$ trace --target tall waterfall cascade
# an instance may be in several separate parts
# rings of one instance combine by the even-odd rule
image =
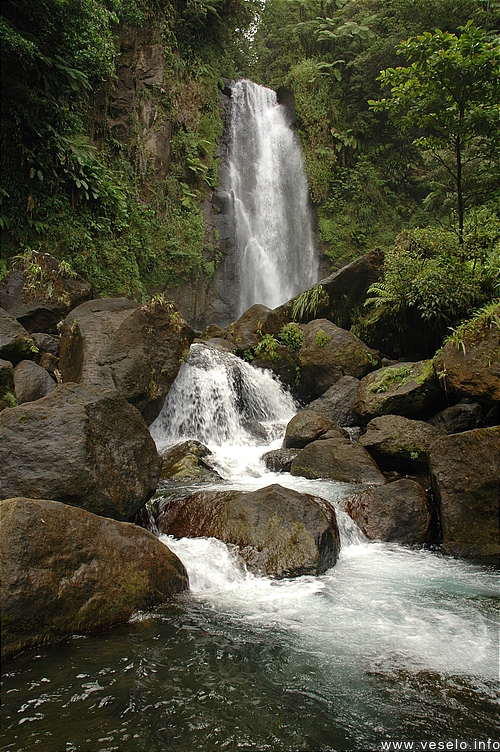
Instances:
[[[232,89],[231,137],[230,158],[230,187],[234,200],[237,253],[237,274],[239,281],[239,315],[257,302],[273,309],[315,284],[319,274],[317,257],[315,251],[307,181],[300,147],[290,126],[286,108],[278,103],[276,92],[247,80],[236,82]]]

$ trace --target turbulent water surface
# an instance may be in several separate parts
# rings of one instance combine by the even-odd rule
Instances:
[[[72,638],[62,644],[27,652],[3,667],[1,750],[57,752],[63,751],[178,752],[224,750],[312,751],[317,750],[375,750],[386,739],[465,740],[499,738],[498,637],[498,578],[494,569],[441,556],[434,552],[367,541],[341,508],[350,486],[268,473],[259,458],[264,451],[279,445],[284,426],[294,409],[292,400],[271,377],[232,357],[195,345],[152,431],[159,446],[188,437],[204,439],[215,453],[217,467],[224,478],[217,487],[254,489],[274,482],[322,496],[336,506],[342,547],[337,565],[323,576],[277,581],[249,574],[233,551],[214,539],[175,540],[161,536],[188,567],[191,590],[154,612],[135,614],[130,623],[107,634]],[[204,421],[210,400],[217,400],[226,420]],[[249,419],[259,420],[269,436],[259,442],[248,428]],[[160,488],[159,496],[175,494],[172,482]]]

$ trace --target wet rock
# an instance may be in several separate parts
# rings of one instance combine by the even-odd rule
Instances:
[[[381,469],[395,469],[412,474],[423,470],[427,471],[428,467],[430,447],[433,441],[442,434],[438,429],[422,421],[413,420],[397,415],[384,415],[371,420],[364,435],[359,438],[359,442],[370,454]]]
[[[65,321],[62,333],[60,366],[64,381],[75,381],[84,385],[97,386],[103,389],[116,388],[135,407],[140,411],[148,424],[156,418],[162,407],[166,396],[181,366],[181,359],[185,356],[194,337],[194,332],[184,321],[172,303],[165,301],[149,303],[140,307],[124,298],[90,301],[72,311]]]
[[[443,538],[442,552],[462,557],[487,558],[498,557],[500,553],[499,536],[500,468],[500,426],[439,437],[432,445],[430,455],[430,471],[433,492],[440,512]]]
[[[134,408],[115,390],[109,391],[69,383],[56,387],[47,397],[0,412],[0,498],[27,496],[34,498],[48,498],[85,509],[100,515],[122,520],[130,518],[154,494],[161,470],[161,460],[146,425],[139,412]]]
[[[178,558],[152,534],[134,525],[100,517],[83,510],[50,500],[15,498],[0,502],[0,548],[2,635],[2,657],[8,657],[23,649],[62,638],[70,634],[101,630],[127,621],[134,610],[148,608],[164,602],[188,586],[187,573]]]
[[[256,304],[242,314],[242,315],[230,328],[234,343],[240,352],[253,348],[261,341],[263,335],[268,334],[275,335],[279,332],[283,325],[283,320],[277,313],[263,305]]]
[[[262,459],[267,469],[273,472],[290,472],[292,462],[300,451],[296,449],[276,449],[263,454]]]
[[[220,478],[219,474],[213,469],[209,463],[209,458],[213,456],[211,451],[204,445],[200,442],[193,440],[189,440],[170,448],[161,453],[163,464],[161,475],[162,478],[202,478],[213,479]]]
[[[359,385],[353,408],[365,424],[375,417],[391,414],[413,418],[422,419],[433,414],[438,409],[444,406],[444,395],[441,389],[431,361],[424,360],[416,362],[399,363],[378,370],[364,377]]]
[[[435,521],[426,492],[418,483],[408,479],[402,479],[384,486],[369,489],[347,499],[346,510],[367,538],[409,545],[429,542],[434,537]]]
[[[477,403],[469,401],[465,399],[456,405],[446,408],[430,418],[427,422],[437,428],[443,433],[452,434],[476,429],[483,426],[483,412],[481,406]]]
[[[338,556],[340,541],[334,509],[322,499],[275,485],[249,493],[236,491],[200,492],[170,504],[159,516],[157,522],[160,531],[178,537],[214,537],[226,543],[236,545],[251,571],[280,578],[311,574],[321,574],[334,565]]]
[[[22,360],[29,359],[33,359],[36,352],[36,346],[23,326],[12,316],[0,307],[0,358],[10,361],[14,366]]]
[[[361,483],[379,485],[386,483],[384,477],[370,455],[361,445],[352,443],[348,439],[342,438],[338,439],[334,438],[312,442],[305,447],[292,462],[291,474],[312,479],[321,478],[328,478],[347,483]]]
[[[26,275],[20,266],[7,275],[0,285],[0,296],[3,308],[21,323],[28,332],[44,332],[57,335],[57,324],[74,308],[92,297],[92,287],[78,275],[66,272],[57,259],[47,254],[32,252],[34,263],[40,267],[41,284],[36,288],[29,287]]]
[[[5,408],[17,406],[17,401],[15,396],[14,375],[14,369],[12,364],[10,361],[0,360],[0,411],[4,410]]]
[[[304,327],[304,338],[299,353],[299,364],[301,371],[301,392],[316,397],[323,395],[331,386],[347,375],[360,378],[379,366],[379,357],[377,352],[370,349],[360,340],[349,332],[336,326],[326,318],[312,321]]]
[[[14,370],[15,393],[18,404],[35,401],[47,395],[56,387],[56,383],[45,369],[30,360],[24,360],[17,365]]]
[[[308,408],[322,413],[339,426],[357,426],[360,422],[360,418],[353,410],[352,406],[357,393],[360,380],[352,376],[345,376],[332,386],[320,397],[309,403]]]
[[[310,409],[304,409],[295,415],[289,422],[287,426],[283,444],[283,449],[297,448],[301,449],[310,443],[329,433],[331,438],[344,436],[340,428],[331,420],[321,413]]]
[[[469,397],[475,400],[489,404],[500,402],[500,329],[494,324],[489,328],[484,328],[465,339],[462,347],[458,348],[451,342],[447,343],[435,357],[433,362],[436,371],[439,375],[445,388],[449,393],[464,397]]]

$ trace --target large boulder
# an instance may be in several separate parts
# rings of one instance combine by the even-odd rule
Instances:
[[[302,448],[308,444],[324,436],[330,438],[339,438],[344,436],[340,428],[331,420],[321,413],[308,409],[304,409],[295,415],[289,422],[287,426],[283,443],[283,449]]]
[[[333,438],[315,441],[307,445],[297,456],[293,461],[291,467],[291,474],[312,479],[327,478],[348,483],[362,483],[372,485],[381,485],[385,483],[385,478],[369,454],[363,447],[344,438]]]
[[[430,454],[430,468],[432,488],[440,513],[443,538],[443,553],[464,557],[496,557],[500,554],[499,533],[500,471],[500,426],[492,428],[478,429],[462,433],[442,436],[433,443]]]
[[[68,383],[57,387],[45,398],[0,412],[0,498],[4,499],[19,496],[35,498],[48,498],[85,509],[100,515],[122,520],[132,517],[154,493],[161,472],[161,460],[146,425],[139,412],[128,403],[116,390],[109,391]]]
[[[178,501],[172,502],[159,514],[157,521],[160,532],[179,537],[214,537],[226,543],[236,545],[251,571],[279,578],[311,574],[321,574],[336,563],[340,546],[339,536],[334,509],[325,500],[276,485],[272,485],[254,492],[228,491],[214,491],[200,492]]]
[[[402,479],[381,487],[371,488],[350,497],[346,504],[346,510],[367,538],[410,545],[430,542],[433,538],[435,519],[426,492],[417,482],[407,479]]]
[[[364,377],[360,382],[354,403],[353,408],[364,423],[368,423],[371,419],[383,415],[392,414],[401,415],[411,418],[422,419],[431,415],[444,406],[444,395],[441,389],[431,361],[425,360],[416,362],[399,363],[382,368]]]
[[[90,301],[73,310],[66,319],[63,327],[60,351],[60,367],[64,381],[72,381],[104,389],[115,388],[135,407],[140,410],[148,424],[156,418],[194,337],[194,332],[184,321],[172,303],[162,300],[154,301],[140,307],[125,298]]]
[[[14,375],[14,371],[12,363],[10,361],[0,360],[0,411],[9,407],[13,407],[17,405],[17,400],[15,396]]]
[[[15,393],[17,401],[19,405],[27,402],[31,402],[40,399],[50,393],[56,386],[55,382],[44,368],[29,360],[23,360],[15,367],[14,372]]]
[[[430,418],[429,417],[428,423],[437,428],[443,433],[453,434],[475,429],[484,426],[483,415],[483,411],[480,405],[467,398],[465,398],[457,404],[446,408]]]
[[[53,501],[15,498],[0,502],[0,547],[2,638],[2,657],[8,657],[25,648],[56,640],[70,634],[100,630],[128,620],[134,610],[148,608],[164,602],[188,586],[187,573],[178,558],[152,534],[134,525],[100,517],[83,510]]]
[[[320,412],[340,426],[357,426],[360,422],[359,416],[355,413],[352,407],[356,396],[360,380],[352,376],[344,376],[332,386],[320,397],[309,403],[308,408],[315,411]]]
[[[208,458],[214,455],[204,444],[195,440],[188,440],[167,449],[161,453],[163,463],[161,477],[178,479],[195,478],[216,479],[220,478],[219,474],[213,469],[209,463]]]
[[[31,258],[26,257],[19,262],[14,270],[6,276],[0,285],[0,296],[3,308],[23,325],[28,332],[40,332],[57,333],[57,324],[75,307],[92,297],[92,287],[78,275],[70,271],[67,266],[48,254],[44,254],[31,251]],[[35,269],[40,270],[35,275]]]
[[[36,353],[37,349],[35,344],[25,329],[15,318],[5,311],[3,307],[0,307],[0,358],[9,361],[14,365],[25,359],[32,359]]]
[[[463,344],[456,346],[452,341],[448,342],[434,358],[434,366],[446,389],[449,393],[491,404],[500,401],[500,328],[493,323],[490,327],[479,328],[464,336]]]
[[[254,348],[266,334],[275,335],[280,331],[284,323],[282,317],[274,311],[261,304],[255,304],[242,314],[242,315],[236,322],[231,325],[230,330],[232,335],[233,341],[239,352]]]
[[[397,415],[386,415],[375,418],[369,422],[366,433],[359,438],[359,442],[370,454],[381,469],[397,469],[401,471],[410,473],[428,470],[429,454],[431,443],[442,434],[438,429],[422,421],[413,420]]]
[[[379,357],[377,352],[369,348],[360,340],[349,332],[336,326],[326,318],[310,321],[304,328],[304,338],[299,353],[299,363],[301,371],[301,391],[314,397],[318,397],[325,393],[331,386],[347,375],[360,379],[379,365]]]

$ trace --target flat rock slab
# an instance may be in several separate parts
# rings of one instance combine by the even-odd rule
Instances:
[[[430,454],[430,470],[432,487],[440,513],[443,538],[442,552],[462,557],[487,558],[500,556],[499,531],[500,476],[500,426],[492,428],[477,429],[458,434],[442,436],[433,443]]]
[[[100,515],[122,520],[129,518],[137,512],[154,493],[161,472],[161,460],[142,416],[116,390],[106,391],[74,384],[64,384],[57,387],[47,396],[39,400],[0,412],[0,499],[15,497],[47,498],[83,508]]]
[[[383,486],[366,490],[349,498],[346,504],[346,511],[360,528],[367,538],[410,545],[428,543],[434,535],[435,519],[425,490],[417,483],[407,478]]]
[[[25,648],[56,640],[71,634],[100,630],[128,620],[134,610],[148,608],[164,602],[188,586],[187,574],[180,560],[152,534],[134,525],[100,517],[80,509],[49,500],[15,498],[0,502],[0,550],[2,633],[2,657],[8,657]]]
[[[374,461],[366,450],[360,445],[343,438],[337,439],[333,438],[319,440],[308,444],[297,456],[293,461],[291,467],[291,474],[312,479],[328,478],[342,482],[351,483],[363,483],[371,485],[381,485],[385,483],[385,479]]]
[[[249,493],[236,491],[214,491],[200,492],[178,501],[172,502],[159,514],[157,521],[159,531],[177,537],[214,537],[228,544],[236,545],[250,570],[256,573],[281,578],[310,574],[317,575],[323,573],[335,564],[340,547],[340,541],[334,509],[323,499],[275,485]]]

